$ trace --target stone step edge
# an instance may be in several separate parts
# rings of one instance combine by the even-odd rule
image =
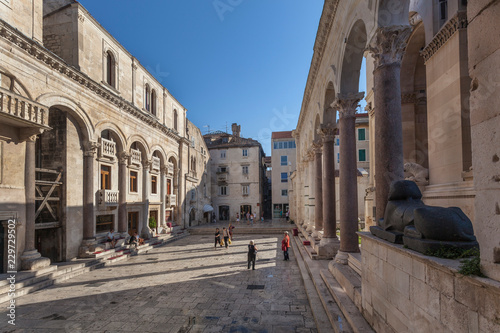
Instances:
[[[361,276],[357,274],[357,272],[349,266],[338,263],[333,261],[329,263],[328,269],[335,280],[340,284],[344,291],[347,295],[360,311],[362,306],[362,300],[361,289],[362,285]]]
[[[304,246],[300,239],[300,237],[294,236],[295,246],[292,246],[306,290],[309,301],[319,332],[332,332],[332,330],[336,333],[352,332],[349,327],[344,327],[343,325],[339,325],[339,319],[348,325],[347,321],[343,317],[342,312],[333,299],[327,290],[326,286],[320,287],[320,284],[324,284],[320,277],[315,278],[311,272],[308,261],[312,261],[305,252]],[[337,318],[333,318],[334,313],[338,315]]]
[[[317,260],[319,259],[316,252],[313,247],[312,245],[303,245],[303,241],[305,241],[306,240],[303,234],[299,233],[298,237],[300,240],[300,244],[307,252],[307,253],[312,260]]]
[[[346,319],[350,325],[353,329],[355,333],[368,333],[375,332],[363,316],[357,307],[352,301],[339,283],[334,278],[330,271],[326,270],[321,270],[320,274],[326,285],[329,291],[339,306]]]

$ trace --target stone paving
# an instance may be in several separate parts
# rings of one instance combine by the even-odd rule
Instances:
[[[297,264],[291,250],[291,261],[283,261],[281,249],[281,235],[240,235],[235,232],[233,244],[227,249],[218,247],[214,250],[214,237],[207,235],[193,235],[152,250],[147,254],[134,257],[126,261],[78,276],[55,286],[16,299],[16,327],[7,323],[6,303],[0,304],[1,312],[0,331],[5,332],[207,332],[259,332],[264,333],[317,332],[315,323]],[[246,269],[247,245],[252,238],[259,249],[255,271]]]

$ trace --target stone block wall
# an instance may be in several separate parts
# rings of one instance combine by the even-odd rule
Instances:
[[[377,238],[368,233],[361,233],[362,241],[362,312],[369,323],[378,332],[500,332],[500,324],[498,310],[500,306],[500,283],[491,279],[465,276],[458,273],[459,261],[425,256],[405,248],[401,245],[392,244]]]

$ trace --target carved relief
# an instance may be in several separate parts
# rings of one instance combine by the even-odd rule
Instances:
[[[402,59],[407,42],[412,30],[410,26],[391,26],[387,27],[382,27],[378,28],[368,48],[375,60],[375,69],[394,64],[401,64]]]

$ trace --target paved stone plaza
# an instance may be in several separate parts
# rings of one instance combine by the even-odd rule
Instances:
[[[214,249],[214,237],[206,235],[192,235],[128,260],[81,275],[52,287],[18,298],[16,302],[16,326],[7,325],[6,308],[7,303],[2,304],[0,331],[5,332],[260,332],[317,332],[301,276],[292,251],[290,261],[283,261],[281,249],[281,235],[240,235],[236,232],[230,249],[220,248]],[[247,245],[252,238],[259,248],[255,272],[246,267]]]

